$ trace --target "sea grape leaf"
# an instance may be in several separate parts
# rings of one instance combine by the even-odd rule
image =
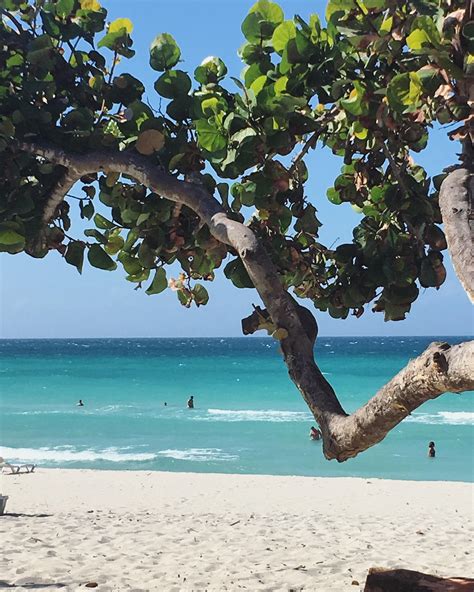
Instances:
[[[68,246],[65,255],[65,260],[71,265],[75,266],[80,274],[82,273],[84,257],[85,244],[81,241],[71,241]]]
[[[152,43],[150,49],[150,64],[153,69],[159,71],[164,71],[173,68],[178,62],[181,56],[181,52],[173,36],[167,33],[164,33],[157,36]]]
[[[146,291],[148,295],[158,294],[162,292],[166,289],[168,284],[165,270],[161,267],[156,270],[154,277],[152,282]]]
[[[117,265],[115,261],[109,256],[101,246],[97,244],[94,244],[89,247],[88,256],[89,263],[94,267],[108,271],[112,271],[116,269]]]

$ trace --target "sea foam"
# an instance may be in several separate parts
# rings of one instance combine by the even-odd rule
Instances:
[[[191,448],[187,449],[171,449],[159,451],[157,455],[178,460],[184,460],[201,462],[224,461],[229,461],[238,460],[238,455],[227,453],[218,448]]]
[[[238,422],[245,421],[278,422],[310,421],[314,418],[309,412],[270,410],[236,410],[214,409],[208,409],[208,415],[196,418],[197,420],[204,421]]]
[[[29,448],[20,448],[0,447],[0,455],[11,462],[45,462],[52,463],[102,461],[119,462],[142,461],[152,460],[156,458],[155,454],[149,453],[127,453],[121,452],[121,449],[111,447],[103,450],[76,450],[71,447],[61,446],[53,448],[41,448],[37,449]]]
[[[414,413],[404,421],[416,423],[436,425],[474,425],[474,412],[461,412],[439,411],[439,412],[430,414],[424,413]]]

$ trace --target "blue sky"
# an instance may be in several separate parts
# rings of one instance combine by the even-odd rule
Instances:
[[[220,275],[213,284],[206,284],[212,298],[206,307],[188,310],[179,305],[175,294],[169,291],[149,298],[143,291],[135,291],[120,268],[112,274],[85,266],[82,277],[54,251],[45,260],[35,260],[25,255],[1,255],[0,260],[0,335],[7,338],[44,337],[72,337],[240,336],[240,319],[250,313],[252,303],[259,304],[259,298],[254,290],[237,290]],[[124,62],[120,70],[129,72],[146,82],[152,104],[158,107],[158,98],[152,86],[157,74],[148,67],[148,47],[153,38],[161,32],[170,32],[181,46],[183,60],[182,69],[191,71],[208,55],[217,55],[225,60],[231,75],[238,76],[242,67],[236,53],[243,40],[239,26],[252,3],[245,0],[176,0],[172,2],[160,0],[103,0],[102,4],[109,10],[109,18],[128,17],[134,24],[134,49],[138,52],[134,59]],[[366,312],[360,319],[334,320],[324,313],[316,313],[321,335],[459,335],[472,334],[474,327],[472,308],[454,273],[446,255],[448,278],[439,291],[429,290],[422,292],[406,322],[384,323],[383,315]],[[358,217],[348,204],[333,207],[324,196],[341,166],[339,159],[318,149],[307,161],[310,171],[307,193],[317,208],[322,222],[321,242],[329,244],[350,240],[352,227]],[[446,139],[443,131],[436,131],[433,135],[429,150],[419,160],[431,174],[438,174],[443,167],[456,162],[457,146]],[[285,0],[280,3],[288,18],[298,13],[305,18],[312,12],[324,13],[325,1]]]

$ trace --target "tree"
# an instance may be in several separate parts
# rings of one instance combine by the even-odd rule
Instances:
[[[1,189],[0,250],[40,257],[55,249],[81,273],[85,254],[91,266],[113,271],[120,262],[129,280],[153,295],[171,287],[185,307],[206,305],[209,296],[201,281],[210,281],[229,255],[223,274],[238,288],[256,288],[266,308],[257,307],[241,324],[246,335],[264,327],[279,341],[290,374],[322,429],[326,458],[344,461],[376,443],[423,402],[444,393],[474,389],[474,341],[453,346],[436,342],[405,368],[360,409],[349,416],[315,363],[313,350],[318,328],[312,313],[294,298],[309,298],[318,309],[338,318],[363,314],[370,302],[390,322],[404,319],[421,288],[439,287],[446,277],[442,251],[449,246],[457,274],[473,300],[471,212],[472,198],[472,125],[474,28],[472,3],[459,0],[329,0],[324,23],[315,15],[286,20],[280,6],[268,0],[258,0],[241,26],[246,41],[239,51],[246,68],[242,79],[228,78],[225,64],[218,57],[208,57],[190,74],[180,68],[180,49],[171,34],[159,34],[150,45],[150,67],[158,73],[154,89],[161,98],[158,111],[144,99],[145,86],[123,68],[116,76],[116,65],[132,56],[132,21],[123,18],[106,24],[107,11],[95,0],[0,0],[0,135]],[[362,215],[351,242],[330,249],[319,242],[317,210],[304,193],[308,173],[304,157],[319,143],[343,159],[342,171],[327,194],[333,204],[349,203]],[[429,129],[435,122],[448,127],[451,139],[462,141],[459,163],[431,180],[414,156],[427,148]],[[80,181],[82,194],[78,199],[81,217],[94,222],[83,240],[70,234],[71,189]],[[169,273],[179,264],[179,277],[167,279]],[[447,240],[439,225],[443,221]]]

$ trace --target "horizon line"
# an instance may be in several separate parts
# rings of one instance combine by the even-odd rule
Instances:
[[[6,337],[0,336],[0,341],[15,340],[69,340],[74,339],[78,340],[95,339],[115,339],[119,340],[126,339],[202,339],[267,339],[275,339],[270,335],[233,335],[229,336],[223,335],[217,336],[103,336],[99,337],[95,336],[85,336],[79,337],[75,336],[59,337]],[[316,339],[333,338],[429,338],[445,338],[459,337],[473,339],[474,335],[470,334],[415,334],[410,335],[319,335]]]

